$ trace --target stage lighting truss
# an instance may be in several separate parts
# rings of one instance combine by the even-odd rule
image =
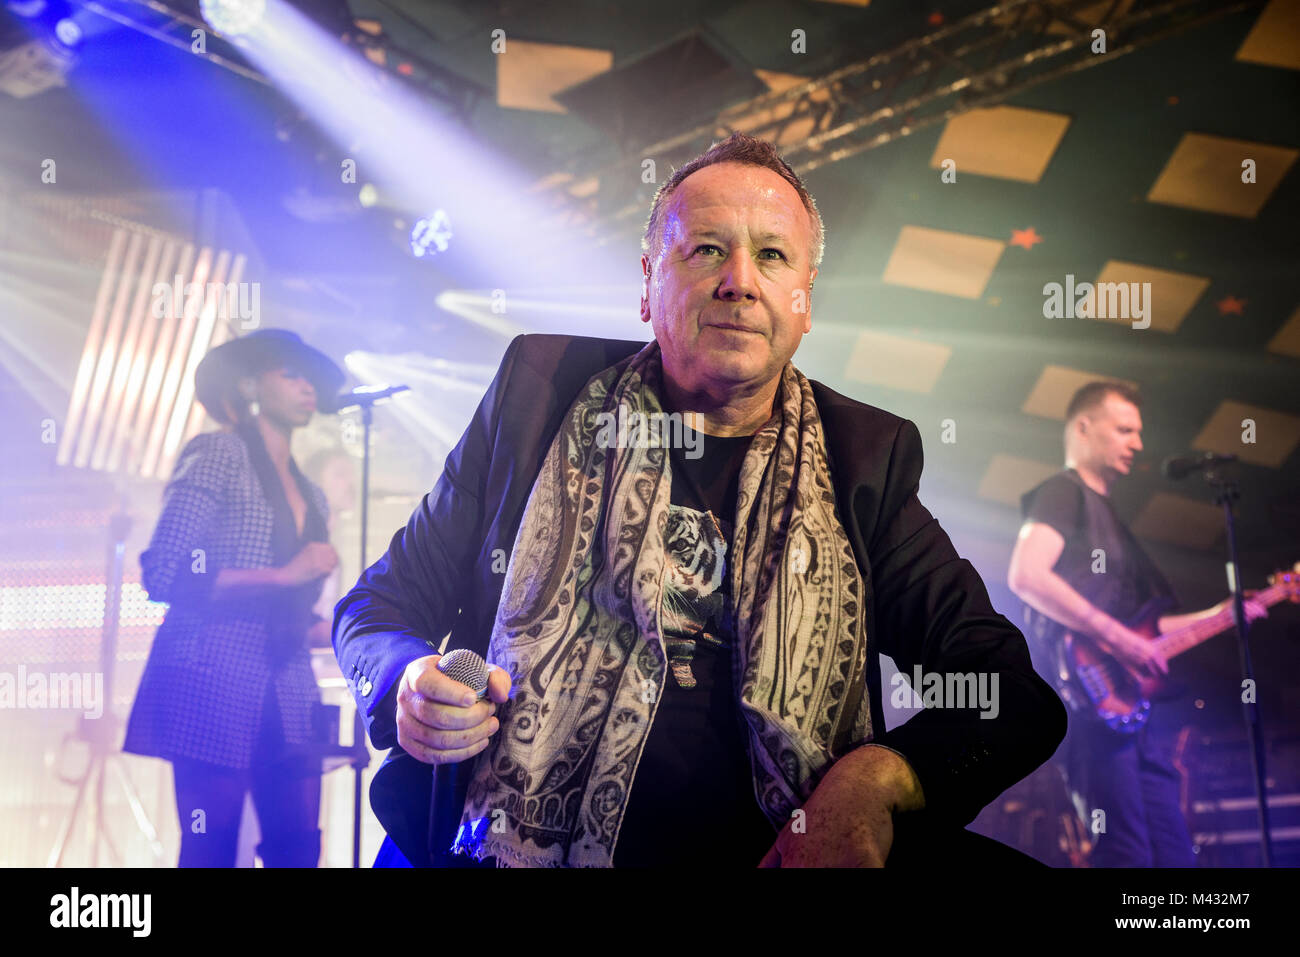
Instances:
[[[650,144],[616,144],[617,159],[593,158],[589,149],[540,181],[535,190],[555,207],[557,224],[583,229],[600,246],[641,229],[653,189],[626,174],[627,157],[652,157],[661,165],[679,165],[737,130],[777,143],[785,159],[800,175],[886,144],[970,110],[995,105],[1027,88],[1119,57],[1183,31],[1264,4],[1265,0],[1118,0],[1100,6],[1093,0],[1010,0],[985,9],[888,50],[799,85],[734,105],[718,116],[684,118],[682,133]],[[1105,53],[1093,52],[1098,28],[1104,29]]]
[[[255,21],[247,6],[252,0],[77,0],[80,7],[174,47],[202,57],[213,64],[271,87],[273,81],[247,62],[240,49]],[[389,75],[399,79],[467,127],[480,102],[492,102],[494,92],[396,44],[374,19],[354,20],[340,27],[338,18],[330,18],[325,28]],[[204,42],[196,43],[194,30],[203,31]],[[205,20],[209,6],[213,12],[213,20]],[[244,11],[236,20],[233,12]],[[264,9],[266,0],[256,0]],[[310,6],[302,11],[310,15]]]

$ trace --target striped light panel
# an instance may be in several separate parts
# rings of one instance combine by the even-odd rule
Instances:
[[[225,308],[229,301],[226,291],[241,281],[247,257],[173,240],[157,234],[120,227],[114,231],[70,399],[57,460],[58,464],[151,477],[170,474],[176,455],[187,439],[199,431],[205,412],[194,400],[194,371],[205,352],[232,336]],[[154,291],[160,284],[178,290],[182,294],[155,298]],[[187,295],[186,289],[204,289],[205,295]]]

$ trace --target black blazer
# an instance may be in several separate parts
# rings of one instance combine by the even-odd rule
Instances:
[[[1054,691],[1033,671],[1023,635],[994,610],[977,571],[956,553],[947,535],[916,496],[923,461],[920,435],[914,423],[812,383],[826,436],[838,508],[864,580],[868,612],[868,664],[862,680],[870,696],[874,740],[906,757],[923,785],[928,820],[960,828],[1005,789],[1047,760],[1065,735],[1066,713]],[[415,865],[458,866],[466,861],[449,853],[474,761],[434,768],[417,761],[396,745],[395,717],[396,685],[408,663],[431,653],[450,630],[448,648],[467,647],[485,655],[504,581],[503,574],[531,488],[563,416],[591,377],[639,350],[646,343],[559,335],[522,335],[510,343],[495,379],[435,486],[392,540],[387,554],[367,569],[335,608],[334,648],[376,747],[393,749],[370,786],[372,808],[399,850]],[[908,677],[918,663],[925,672],[989,672],[998,674],[998,715],[986,720],[977,709],[925,709],[894,730],[884,732],[879,654],[888,654]]]

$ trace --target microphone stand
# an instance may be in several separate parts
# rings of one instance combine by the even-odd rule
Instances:
[[[371,431],[373,423],[373,407],[381,397],[354,393],[348,397],[348,406],[359,406],[363,427],[362,481],[360,495],[360,516],[359,575],[367,569],[366,550],[368,531],[369,486],[371,451]],[[352,843],[352,868],[360,868],[361,823],[362,819],[362,785],[363,775],[370,762],[370,754],[366,741],[365,727],[359,708],[354,712],[353,733],[354,742],[351,764],[353,771],[353,799],[354,805]]]
[[[1237,483],[1220,473],[1218,467],[1212,466],[1203,471],[1204,478],[1215,490],[1215,502],[1223,507],[1227,533],[1228,561],[1226,569],[1232,604],[1243,685],[1257,690],[1248,642],[1249,624],[1244,605],[1244,596],[1240,573],[1233,504],[1240,496]],[[1250,701],[1243,701],[1244,714],[1250,741],[1252,765],[1261,831],[1261,850],[1263,867],[1272,867],[1273,860],[1266,783],[1264,737],[1256,695]]]
[[[331,410],[335,415],[354,408],[359,408],[363,425],[363,456],[360,507],[359,575],[367,569],[366,548],[368,537],[369,482],[371,453],[371,431],[373,423],[373,408],[379,401],[408,390],[410,386],[400,385],[386,388],[362,387],[337,398]],[[354,712],[353,732],[354,740],[352,752],[354,815],[352,841],[352,867],[360,868],[360,856],[362,805],[362,779],[371,757],[366,741],[366,733],[360,710]]]

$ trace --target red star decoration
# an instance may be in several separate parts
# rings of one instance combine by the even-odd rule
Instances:
[[[1244,306],[1248,300],[1243,298],[1239,299],[1233,296],[1229,295],[1218,301],[1217,306],[1221,315],[1235,314],[1238,315],[1244,315]]]
[[[1034,244],[1043,241],[1043,239],[1032,226],[1024,230],[1014,229],[1010,243],[1011,246],[1021,246],[1028,250],[1032,250]]]
[[[944,21],[944,17],[942,13],[938,12],[933,12],[927,18],[929,24],[936,27],[942,25]]]

